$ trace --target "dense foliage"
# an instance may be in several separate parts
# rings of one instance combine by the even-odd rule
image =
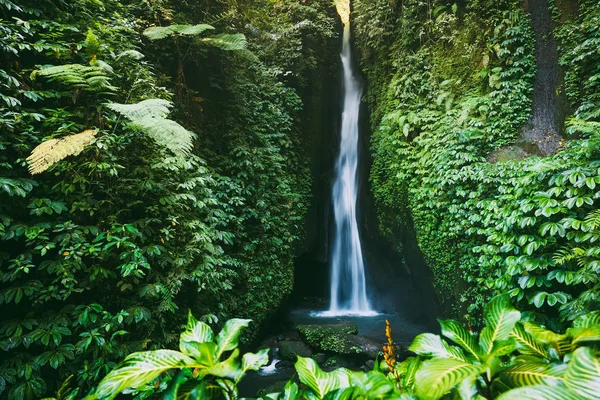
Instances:
[[[581,1],[578,14],[560,17],[561,9],[553,7],[562,66],[565,70],[565,89],[572,113],[566,124],[566,141],[558,153],[549,157],[537,157],[535,143],[519,143],[519,132],[529,119],[535,70],[534,39],[529,15],[522,10],[519,1],[424,2],[416,0],[397,2],[356,0],[354,8],[357,42],[369,87],[367,100],[371,110],[373,163],[371,179],[383,233],[396,242],[397,232],[413,225],[421,250],[435,277],[435,285],[446,313],[476,318],[491,294],[508,292],[526,309],[544,314],[544,318],[571,320],[599,306],[600,296],[597,204],[600,175],[598,159],[600,108],[598,75],[600,62],[598,51],[600,7],[596,1]]]
[[[469,331],[455,320],[439,320],[444,338],[428,333],[419,335],[409,348],[418,355],[399,363],[389,354],[394,347],[389,330],[390,347],[386,348],[384,371],[378,366],[371,372],[352,372],[343,368],[327,373],[322,371],[313,359],[299,357],[295,365],[299,380],[307,387],[301,390],[293,380],[289,382],[282,393],[270,393],[264,399],[411,399],[432,400],[457,398],[468,399],[599,399],[597,389],[600,384],[600,362],[596,345],[600,339],[600,315],[597,311],[578,318],[565,333],[559,334],[522,318],[521,313],[510,306],[509,295],[495,297],[485,309],[485,326],[479,335]],[[222,397],[231,400],[238,399],[237,384],[249,370],[257,370],[268,362],[267,350],[244,354],[241,361],[236,347],[240,329],[249,324],[247,320],[230,320],[215,339],[211,328],[205,323],[198,321],[190,314],[186,330],[181,334],[180,351],[162,350],[131,354],[100,383],[89,399],[111,399],[126,389],[148,394],[163,390],[171,377],[162,375],[164,371],[181,370],[169,385],[164,398],[216,399]],[[221,357],[226,350],[233,350],[227,357]]]
[[[251,337],[291,291],[293,250],[301,232],[310,183],[306,172],[310,148],[303,134],[310,126],[300,119],[302,106],[317,107],[305,93],[307,74],[318,75],[318,65],[328,65],[316,44],[325,48],[334,36],[333,6],[324,1],[305,7],[289,2],[252,4],[258,15],[250,15],[225,2],[195,2],[192,11],[186,1],[46,0],[0,1],[0,86],[0,300],[0,397],[13,399],[36,398],[55,391],[68,376],[75,375],[71,383],[85,391],[102,377],[129,351],[173,345],[183,320],[176,310],[189,308],[201,314],[214,313],[221,321],[232,316],[252,317],[256,322]],[[259,38],[280,35],[283,30],[288,35],[267,43]],[[285,59],[260,60],[268,54],[287,55]],[[308,34],[299,26],[320,26]],[[259,16],[268,13],[272,21]]]

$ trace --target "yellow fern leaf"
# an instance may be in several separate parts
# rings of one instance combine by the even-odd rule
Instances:
[[[86,130],[80,133],[56,139],[47,140],[36,147],[31,153],[27,160],[29,164],[29,172],[33,175],[46,171],[52,165],[70,155],[77,155],[81,153],[85,147],[91,143],[97,133],[97,130]]]

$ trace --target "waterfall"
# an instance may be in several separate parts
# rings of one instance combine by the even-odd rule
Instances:
[[[344,26],[341,60],[343,65],[343,75],[344,93],[340,149],[335,168],[335,180],[332,190],[332,194],[335,222],[334,243],[332,251],[331,266],[330,305],[329,311],[323,313],[329,315],[377,315],[372,309],[366,293],[365,271],[357,220],[358,176],[357,178],[358,161],[359,111],[362,88],[359,82],[355,77],[352,68],[350,37],[350,26],[347,22]]]

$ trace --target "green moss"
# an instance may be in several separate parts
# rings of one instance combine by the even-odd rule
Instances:
[[[358,329],[356,325],[352,323],[342,323],[344,324],[324,325],[300,325],[296,327],[305,343],[306,343],[313,348],[322,350],[323,351],[333,351],[332,349],[338,347],[337,343],[341,340],[339,334],[348,334],[355,335],[358,333]]]

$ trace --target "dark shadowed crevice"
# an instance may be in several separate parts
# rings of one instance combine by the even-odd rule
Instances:
[[[562,72],[559,66],[557,44],[553,32],[554,26],[548,0],[524,0],[524,9],[531,13],[532,25],[535,36],[536,44],[535,48],[536,72],[534,83],[532,114],[530,119],[526,126],[522,129],[519,141],[528,152],[545,156],[555,153],[560,148],[562,138],[560,134],[563,127],[565,108],[565,101]]]

